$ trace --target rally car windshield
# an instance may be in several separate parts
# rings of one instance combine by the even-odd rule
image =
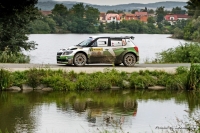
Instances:
[[[88,45],[93,39],[91,38],[88,39],[83,41],[76,46],[82,46],[83,47]]]

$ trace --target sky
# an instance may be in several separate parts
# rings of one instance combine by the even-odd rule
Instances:
[[[82,2],[91,4],[104,5],[114,5],[121,4],[136,3],[146,3],[144,4],[149,3],[161,2],[168,1],[175,1],[186,2],[189,0],[75,0],[73,1]],[[74,0],[53,0],[54,1],[72,1]],[[40,0],[38,1],[42,1],[44,0]],[[50,1],[52,1],[50,0],[48,0]]]

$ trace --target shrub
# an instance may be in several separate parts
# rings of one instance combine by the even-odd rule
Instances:
[[[26,75],[27,71],[16,71],[11,74],[13,79],[13,85],[18,86],[22,87],[21,86],[21,85],[26,83],[27,81],[27,76]]]
[[[148,72],[150,71],[139,71],[139,73],[135,72],[132,73],[130,77],[130,84],[131,88],[137,89],[138,88],[144,89],[149,87],[150,86],[156,85],[157,81],[157,77],[151,76]]]
[[[41,82],[44,76],[46,76],[46,72],[48,72],[43,69],[32,68],[28,71],[27,72],[26,74],[27,78],[27,84],[33,87],[34,88],[38,86]]]
[[[196,63],[200,62],[200,54],[199,56],[200,50],[200,43],[184,43],[186,44],[182,44],[175,48],[170,48],[161,52],[156,54],[157,58],[157,62],[160,63],[193,63],[191,62]]]

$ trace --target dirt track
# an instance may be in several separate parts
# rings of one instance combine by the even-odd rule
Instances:
[[[186,63],[176,64],[137,64],[133,67],[126,67],[122,65],[118,66],[115,67],[110,64],[97,64],[87,65],[83,67],[68,66],[64,65],[56,64],[14,64],[4,63],[0,63],[0,68],[9,69],[7,70],[14,71],[21,71],[26,70],[32,68],[49,68],[55,70],[61,69],[64,70],[69,71],[73,70],[75,72],[83,72],[90,73],[99,71],[103,72],[106,69],[110,69],[115,68],[116,70],[128,72],[132,72],[136,71],[137,72],[141,70],[151,70],[149,71],[156,70],[161,70],[172,73],[175,72],[176,68],[180,66],[183,66],[190,67],[190,64]]]

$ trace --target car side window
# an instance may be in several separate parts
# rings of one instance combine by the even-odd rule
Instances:
[[[133,43],[130,39],[126,39],[126,45],[133,45]]]
[[[126,39],[118,38],[111,38],[111,46],[126,46],[127,44],[127,43]]]
[[[90,46],[93,47],[97,47],[97,41],[93,42],[94,43]]]
[[[97,46],[98,47],[107,47],[108,45],[108,38],[98,38],[100,39],[96,40]]]

